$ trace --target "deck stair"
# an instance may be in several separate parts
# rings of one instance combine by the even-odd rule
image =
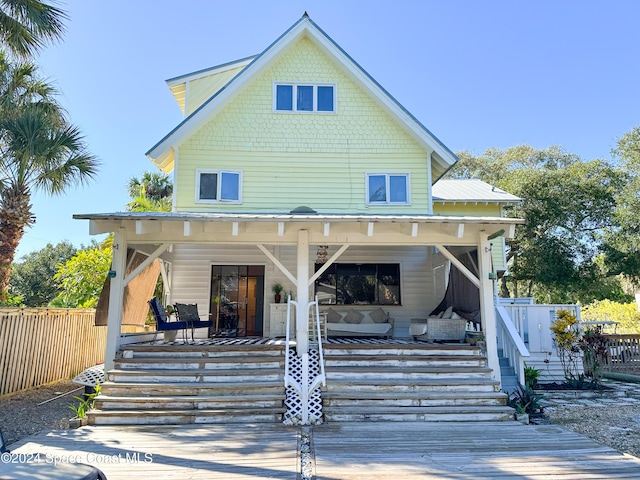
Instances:
[[[500,391],[499,382],[492,380],[484,358],[478,348],[469,346],[426,344],[386,345],[343,345],[327,344],[325,348],[325,362],[327,385],[322,394],[325,421],[491,421],[513,420],[514,410],[506,406],[506,395]]]
[[[285,393],[283,378],[284,364],[284,347],[276,345],[215,345],[129,345],[122,349],[113,369],[107,372],[107,381],[101,387],[101,395],[96,398],[96,409],[88,414],[90,424],[107,424],[112,425],[145,424],[240,423],[281,422],[285,411],[284,405]]]

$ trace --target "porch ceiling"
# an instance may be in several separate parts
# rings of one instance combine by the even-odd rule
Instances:
[[[298,230],[308,230],[310,244],[397,245],[445,244],[450,245],[477,245],[480,232],[491,235],[501,231],[506,238],[514,235],[515,225],[525,222],[520,219],[493,217],[436,216],[430,215],[338,215],[316,214],[257,214],[127,212],[102,214],[75,214],[73,219],[90,220],[90,234],[101,234],[124,230],[130,243],[195,243],[296,244]]]

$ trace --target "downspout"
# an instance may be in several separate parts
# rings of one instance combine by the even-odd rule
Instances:
[[[433,151],[427,148],[427,181],[428,203],[428,214],[433,215],[433,207],[432,186],[433,186],[432,181],[432,155]]]

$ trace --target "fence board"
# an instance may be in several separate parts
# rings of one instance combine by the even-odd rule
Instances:
[[[95,311],[80,309],[28,309],[0,308],[0,396],[58,380],[71,378],[86,368],[104,362],[107,326],[94,326]]]
[[[634,374],[640,374],[640,334],[605,334],[608,341],[608,347],[607,356],[603,370],[606,372],[612,372]]]

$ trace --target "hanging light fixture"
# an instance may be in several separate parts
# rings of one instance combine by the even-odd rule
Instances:
[[[326,245],[318,245],[317,250],[317,254],[316,263],[319,264],[323,264],[327,262],[328,250],[329,247]]]

